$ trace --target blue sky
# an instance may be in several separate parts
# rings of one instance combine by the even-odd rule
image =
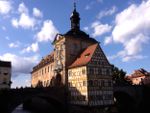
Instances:
[[[29,86],[31,77],[30,73],[33,67],[39,62],[42,57],[47,55],[53,50],[53,46],[51,44],[57,32],[63,34],[67,32],[70,28],[70,16],[73,10],[73,0],[0,0],[0,59],[5,60],[12,61],[12,87]],[[129,74],[133,72],[134,69],[144,68],[150,72],[150,51],[150,31],[149,33],[150,26],[150,0],[85,0],[77,0],[77,10],[80,14],[81,22],[80,20],[81,29],[87,33],[92,37],[99,41],[101,46],[110,62],[120,68],[121,68]]]

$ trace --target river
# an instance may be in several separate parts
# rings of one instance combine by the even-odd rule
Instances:
[[[16,107],[14,111],[11,113],[31,113],[31,112],[24,110],[23,109],[23,104],[20,104],[20,105]]]

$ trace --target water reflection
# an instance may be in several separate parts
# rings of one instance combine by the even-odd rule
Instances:
[[[16,107],[16,109],[11,113],[31,113],[31,112],[24,110],[23,109],[23,104],[20,104],[20,105]]]

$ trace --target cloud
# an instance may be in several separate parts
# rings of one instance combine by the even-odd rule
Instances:
[[[91,7],[90,5],[86,5],[85,10],[89,10]]]
[[[108,36],[109,37],[105,37],[104,44],[105,45],[109,44],[110,43],[113,41],[112,37]]]
[[[26,7],[24,3],[20,3],[22,4],[19,4],[18,10],[19,14],[19,18],[13,18],[11,21],[12,26],[16,28],[19,28],[20,27],[24,29],[30,29],[31,27],[31,29],[35,28],[35,25],[38,24],[38,20],[34,17],[29,15],[29,11],[27,7]],[[36,8],[34,8],[33,11],[34,16],[42,16],[42,13]]]
[[[147,56],[141,55],[140,54],[136,55],[126,55],[126,51],[122,50],[123,51],[119,51],[116,55],[108,56],[109,61],[110,60],[113,60],[119,57],[120,59],[121,57],[122,62],[134,61],[142,59],[147,58]]]
[[[1,60],[7,61],[11,61],[12,65],[12,71],[13,77],[16,76],[18,76],[20,74],[29,74],[32,70],[33,66],[35,66],[35,65],[38,61],[39,56],[37,55],[28,57],[22,56],[18,56],[14,54],[8,53],[6,53],[1,56],[0,57]]]
[[[26,53],[27,51],[27,53],[32,52],[36,52],[40,49],[39,48],[37,41],[36,43],[32,43],[31,45],[24,49],[23,49],[22,53]]]
[[[89,2],[85,7],[85,10],[87,10],[91,9],[96,2],[94,1]]]
[[[95,0],[90,2],[85,6],[85,10],[87,10],[91,9],[94,5],[98,3],[102,3],[104,1],[102,0]]]
[[[12,27],[13,26],[17,28],[18,28],[18,23],[19,25],[17,18],[16,20],[15,18],[11,20]]]
[[[50,40],[50,41],[54,41],[53,40],[55,36],[58,32],[58,31],[51,20],[48,20],[44,21],[43,25],[40,31],[36,34],[36,38],[38,42],[42,42],[45,41],[46,42]]]
[[[100,36],[108,32],[110,32],[110,31],[112,27],[110,25],[106,24],[102,24],[98,21],[96,21],[92,23],[91,27],[94,31],[94,33],[92,33],[92,36],[95,37]]]
[[[17,88],[29,86],[28,87],[32,86],[31,85],[31,81],[30,83],[31,79],[31,74],[21,74],[20,76],[16,76],[12,78],[11,77],[12,83],[11,88],[16,88],[17,86]]]
[[[13,18],[11,22],[13,26],[17,28],[20,27],[24,28],[25,29],[34,28],[35,24],[36,24],[36,20],[28,15],[29,14],[22,13],[20,16],[19,20],[15,18]]]
[[[98,19],[100,19],[106,16],[109,16],[113,14],[117,11],[117,9],[114,5],[111,9],[102,11],[100,12],[99,13],[97,16]]]
[[[126,9],[121,12],[122,13],[117,14],[115,21],[115,26],[112,32],[113,41],[117,43],[119,43],[123,44],[124,49],[121,51],[124,54],[119,54],[120,52],[118,52],[118,56],[122,58],[122,61],[129,61],[133,59],[141,59],[146,57],[142,55],[139,54],[141,53],[143,49],[143,45],[144,45],[149,42],[150,38],[150,31],[149,33],[150,25],[150,4],[150,0],[147,1],[142,1],[140,5],[133,4],[131,5]]]
[[[19,47],[21,43],[18,41],[14,42],[13,44],[13,42],[9,44],[10,49],[11,48],[15,48]]]
[[[18,12],[22,14],[23,13],[28,14],[28,9],[23,2],[20,4],[19,3]]]
[[[37,8],[33,8],[33,15],[36,17],[40,17],[40,19],[43,15],[42,12],[38,9]]]
[[[9,1],[0,1],[0,14],[7,14],[11,11],[12,7],[11,2]]]
[[[87,26],[83,28],[86,32],[87,31],[89,30],[89,26],[88,28]]]
[[[27,85],[28,86],[32,85],[31,84],[31,79],[26,79],[25,82]]]

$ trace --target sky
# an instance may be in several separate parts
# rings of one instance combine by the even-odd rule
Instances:
[[[49,54],[53,49],[52,41],[57,33],[63,34],[70,30],[70,16],[73,10],[73,0],[0,0],[0,60],[12,61],[12,88],[23,86],[30,86],[31,76],[30,72],[31,72],[33,67],[45,56]],[[135,69],[143,68],[150,72],[150,32],[149,33],[150,25],[150,0],[76,0],[77,10],[80,14],[81,21],[80,22],[80,28],[92,37],[99,41],[102,48],[108,59],[111,64],[113,64],[119,68],[124,70],[128,74],[132,73]]]

